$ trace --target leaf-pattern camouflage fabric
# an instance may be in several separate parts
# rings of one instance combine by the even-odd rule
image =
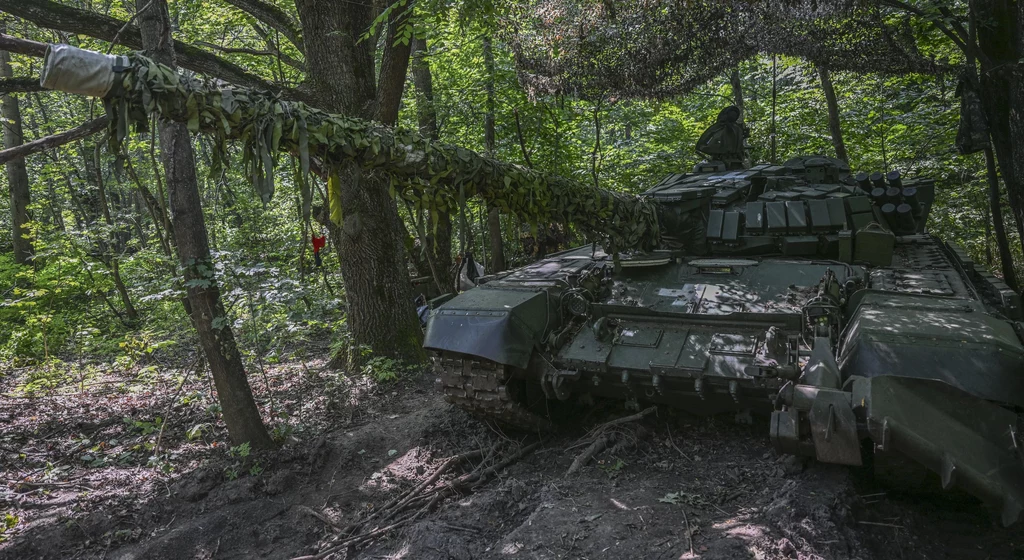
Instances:
[[[281,100],[270,93],[234,88],[215,88],[182,78],[172,69],[138,54],[131,56],[131,68],[123,74],[122,87],[104,100],[111,118],[111,148],[118,151],[130,128],[145,129],[151,116],[187,123],[190,132],[210,135],[214,146],[214,174],[226,164],[228,142],[241,142],[245,169],[262,200],[269,201],[275,191],[275,166],[279,155],[286,152],[299,158],[301,170],[297,181],[308,209],[309,190],[306,182],[311,158],[318,158],[329,172],[348,160],[390,174],[392,195],[410,202],[417,209],[453,211],[469,197],[479,196],[488,204],[534,225],[555,222],[572,223],[593,240],[612,250],[647,249],[658,244],[659,232],[655,203],[634,195],[602,189],[483,156],[464,148],[431,141],[416,132],[386,127],[373,122],[324,112],[299,102]]]

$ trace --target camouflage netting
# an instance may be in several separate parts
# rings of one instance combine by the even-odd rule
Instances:
[[[654,204],[633,195],[609,191],[482,156],[463,148],[429,141],[417,133],[385,127],[372,122],[323,112],[299,102],[282,101],[271,94],[232,88],[212,88],[182,79],[173,69],[136,54],[121,81],[122,88],[104,99],[111,121],[111,148],[117,152],[132,126],[144,131],[151,116],[186,123],[191,132],[211,135],[215,149],[215,173],[227,160],[228,142],[241,142],[244,167],[265,202],[273,195],[276,162],[280,153],[298,155],[302,169],[297,178],[308,213],[310,194],[306,179],[311,158],[318,158],[326,169],[335,169],[348,160],[365,168],[386,171],[392,178],[392,194],[410,202],[418,209],[454,211],[469,197],[480,196],[489,204],[535,225],[566,221],[577,226],[590,238],[612,249],[653,248],[660,238]]]
[[[759,53],[797,56],[838,71],[891,73],[935,73],[943,67],[918,53],[911,28],[904,18],[898,23],[876,3],[844,2],[705,0],[609,0],[581,2],[562,0],[531,0],[523,4],[520,25],[512,38],[522,83],[534,94],[564,93],[593,98],[608,94],[641,97],[658,97],[686,93]]]

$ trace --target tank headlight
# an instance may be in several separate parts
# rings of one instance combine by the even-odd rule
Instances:
[[[583,293],[576,292],[568,295],[567,300],[567,307],[570,314],[579,317],[584,317],[588,314],[590,302]]]

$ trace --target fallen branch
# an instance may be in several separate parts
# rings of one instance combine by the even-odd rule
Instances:
[[[589,432],[589,439],[577,444],[572,448],[589,443],[588,447],[577,456],[565,474],[570,475],[576,472],[584,466],[595,456],[603,451],[617,440],[617,435],[605,433],[609,428],[640,420],[656,411],[657,407],[653,406],[635,414],[615,419],[600,425]]]
[[[872,526],[887,527],[901,529],[904,527],[901,525],[886,523],[877,522],[861,521],[856,522],[859,524]]]
[[[468,452],[449,458],[428,478],[411,490],[394,499],[372,516],[363,522],[346,527],[338,537],[325,548],[316,554],[294,558],[291,560],[320,560],[347,547],[352,548],[365,545],[371,541],[405,525],[432,511],[446,497],[478,487],[483,484],[491,477],[537,448],[540,442],[521,447],[517,452],[487,468],[480,468],[494,454],[502,442],[498,442],[491,450],[477,468],[473,471],[457,478],[429,493],[422,493],[433,484],[446,472],[459,463],[483,456],[482,450]],[[415,512],[388,525],[365,533],[351,535],[352,532],[366,526],[368,522],[380,516],[380,521],[385,522],[413,506],[419,507]]]
[[[630,422],[637,421],[657,411],[657,406],[652,406],[636,414],[624,417],[618,418],[600,425],[596,430],[596,432],[601,432],[610,427]]]
[[[332,521],[324,514],[304,505],[297,505],[296,507],[301,511],[310,515],[318,519],[336,531],[341,529]]]
[[[436,482],[440,476],[454,466],[464,461],[473,459],[484,456],[482,450],[477,450],[458,455],[450,458],[446,461],[429,477],[404,495],[397,498],[379,510],[379,514],[392,509],[391,513],[386,514],[382,520],[385,521],[402,511],[406,506],[424,490]],[[367,522],[373,519],[376,514],[368,518]]]
[[[608,445],[610,439],[614,439],[614,435],[606,435],[602,434],[595,439],[583,452],[579,454],[567,470],[566,475],[571,475],[587,464],[593,457],[604,450]]]

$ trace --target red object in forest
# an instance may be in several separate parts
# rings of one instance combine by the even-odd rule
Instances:
[[[320,236],[318,237],[314,235],[311,239],[313,247],[313,249],[315,264],[318,267],[322,266],[322,259],[319,253],[321,249],[325,246],[326,242],[326,236]]]

